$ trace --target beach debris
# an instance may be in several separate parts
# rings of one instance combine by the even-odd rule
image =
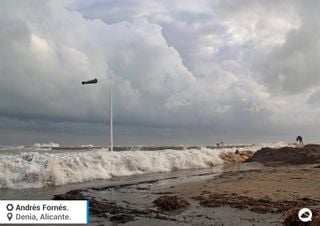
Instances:
[[[312,144],[308,144],[310,145],[306,145],[303,147],[292,147],[272,148],[268,148],[270,147],[263,148],[254,153],[254,155],[245,162],[251,162],[255,161],[263,163],[278,163],[301,164],[305,164],[320,163],[320,145]]]
[[[132,206],[130,202],[124,200],[125,205],[122,205],[121,203],[104,199],[93,197],[87,194],[86,190],[74,190],[68,192],[64,194],[60,194],[54,195],[53,200],[79,200],[77,199],[85,200],[89,200],[90,206],[90,215],[92,215],[100,218],[104,218],[116,224],[123,224],[141,217],[158,219],[165,220],[176,221],[176,219],[172,217],[162,214],[160,210],[157,210],[153,208],[146,208],[140,209]],[[121,189],[118,185],[116,189]],[[181,200],[179,205],[182,205]],[[114,187],[113,185],[108,187]],[[126,186],[131,186],[127,184]],[[95,189],[94,187],[90,189]],[[99,190],[102,188],[98,188]]]
[[[314,200],[308,199],[293,201],[284,200],[280,201],[274,201],[267,197],[263,198],[256,198],[245,196],[239,195],[235,193],[231,194],[222,194],[212,193],[208,196],[197,196],[192,198],[200,201],[200,205],[207,207],[216,207],[229,206],[234,208],[243,209],[248,209],[251,211],[259,213],[280,213],[288,210],[294,207],[301,207],[315,205],[319,203]]]
[[[134,216],[126,214],[116,214],[118,215],[114,215],[109,218],[110,221],[118,223],[126,223],[130,221],[133,221],[134,220]]]
[[[253,152],[249,150],[242,151],[236,150],[236,152],[235,153],[229,152],[220,154],[219,158],[223,159],[224,163],[226,164],[235,163],[239,163],[243,162],[248,159],[253,155]]]
[[[53,196],[53,200],[83,200],[87,198],[82,194],[82,190],[72,190],[64,194],[57,194]]]
[[[317,216],[313,217],[312,222],[312,226],[319,226],[320,224],[320,215],[318,212]]]
[[[214,162],[210,161],[209,161],[206,163],[208,167],[214,167],[215,166]]]
[[[177,195],[172,196],[164,195],[166,196],[161,196],[158,198],[153,202],[156,206],[162,210],[169,211],[175,210],[187,207],[191,204],[188,201],[182,197],[176,196]]]
[[[283,220],[284,218],[283,224],[286,226],[319,226],[320,224],[320,213],[319,211],[315,209],[311,209],[312,213],[312,221],[303,223],[298,217],[298,214],[301,208],[293,208],[291,209],[290,209],[283,214]]]

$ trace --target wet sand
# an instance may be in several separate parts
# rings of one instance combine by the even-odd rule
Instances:
[[[173,192],[188,198],[201,195],[206,195],[212,193],[225,194],[223,193],[234,194],[256,198],[267,198],[276,201],[287,200],[294,201],[298,199],[307,198],[320,201],[320,169],[319,164],[312,164],[310,165],[292,165],[273,167],[267,167],[262,169],[247,171],[231,172],[227,172],[211,180],[202,181],[190,183],[180,184],[172,188],[164,189],[164,192]]]
[[[201,204],[200,200],[192,196],[198,194],[196,186],[193,195],[178,191],[186,185],[198,185],[205,184],[209,181],[214,181],[217,176],[220,178],[221,170],[220,165],[211,169],[195,170],[188,170],[182,173],[180,171],[162,174],[159,178],[152,175],[146,175],[138,177],[124,184],[118,184],[105,186],[93,187],[86,189],[74,190],[67,193],[55,196],[55,199],[89,199],[91,208],[90,213],[91,217],[91,221],[90,225],[139,225],[143,226],[150,225],[244,225],[281,225],[282,217],[280,213],[271,213],[267,212],[263,213],[256,212],[243,208],[240,209],[225,205],[210,207]],[[186,207],[181,209],[167,211],[157,208],[154,201],[166,195],[171,196],[178,195],[191,204]],[[262,168],[260,164],[248,163],[246,164],[231,164],[222,170],[226,171],[221,176],[232,172],[241,171],[245,172],[249,170]]]
[[[286,225],[296,225],[300,222],[297,218],[297,211],[301,208],[309,208],[314,210],[317,223],[312,221],[310,225],[319,225],[320,219],[319,211],[320,209],[320,167],[319,163],[320,155],[320,145],[308,145],[294,148],[290,147],[286,147],[278,149],[263,148],[250,157],[247,161],[258,160],[266,165],[266,167],[247,171],[235,171],[225,172],[213,179],[206,180],[190,183],[182,183],[170,188],[163,189],[163,192],[173,193],[185,198],[199,201],[200,205],[210,208],[223,207],[227,206],[238,209],[245,209],[254,212],[263,214],[268,213],[281,214],[282,218],[278,220],[282,224],[286,217],[286,222],[295,221],[295,223]],[[226,161],[225,167],[228,167],[230,161]],[[229,156],[226,160],[235,158]],[[290,212],[294,214],[288,218]],[[306,162],[310,164],[300,164]]]
[[[240,163],[255,157],[252,152],[228,153],[220,157],[225,161],[223,166],[215,166],[211,169],[186,171],[182,173],[180,171],[156,175],[144,175],[127,183],[74,190],[64,194],[56,195],[54,199],[89,199],[91,204],[90,213],[92,217],[91,225],[113,225],[117,224],[130,225],[241,225],[283,225],[285,214],[289,209],[307,207],[315,210],[320,209],[320,164],[302,164],[299,156],[299,164],[286,163],[283,154],[281,158],[281,162],[277,161],[277,149],[266,155],[268,159],[273,154],[272,161],[264,161],[265,166],[256,162]],[[167,201],[170,200],[179,200],[180,203],[184,203],[182,208],[173,203],[168,204],[170,210],[161,209],[156,204],[158,199]],[[303,152],[303,156],[310,160],[309,152],[316,155],[320,154],[320,146],[318,151],[313,149],[308,152]],[[292,160],[292,154],[301,149],[288,152]],[[168,200],[163,196],[169,196]],[[178,197],[171,199],[173,195]],[[263,156],[263,152],[258,155]]]

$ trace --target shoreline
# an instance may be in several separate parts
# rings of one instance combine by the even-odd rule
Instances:
[[[73,190],[64,194],[56,195],[53,199],[89,199],[91,203],[92,225],[111,225],[115,223],[127,225],[200,225],[283,225],[285,215],[295,208],[310,208],[316,210],[320,209],[320,164],[291,164],[275,162],[268,162],[263,165],[249,161],[256,155],[249,151],[238,152],[222,154],[224,164],[215,170],[204,173],[194,174],[190,177],[181,175],[172,177],[173,173],[165,173],[166,177],[150,180],[146,178],[141,180],[114,186],[93,187],[80,190]],[[164,202],[164,207],[172,206],[170,210],[162,209],[160,202]],[[240,163],[248,160],[248,163]]]
[[[270,225],[280,225],[281,215],[279,212],[275,213],[266,212],[264,213],[252,211],[244,208],[233,208],[232,206],[224,205],[212,207],[202,205],[200,201],[195,198],[179,191],[180,188],[192,185],[198,185],[221,178],[227,175],[239,172],[239,173],[255,171],[262,166],[257,166],[253,163],[246,163],[244,164],[231,164],[225,167],[222,173],[201,173],[183,181],[176,181],[180,177],[159,178],[156,180],[141,180],[124,184],[106,186],[92,187],[87,189],[73,190],[64,194],[56,195],[54,199],[90,199],[91,207],[92,221],[89,225],[111,225],[114,223],[128,225],[151,225],[155,224],[160,225],[233,225],[228,222],[232,219],[233,224],[236,220],[238,225],[246,225],[254,223],[260,226],[259,222]],[[190,206],[181,210],[163,211],[155,206],[154,201],[158,198],[166,195],[173,196],[178,195],[189,202]]]

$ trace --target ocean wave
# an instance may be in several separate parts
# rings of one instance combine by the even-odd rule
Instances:
[[[95,146],[91,144],[83,144],[85,145],[81,145],[80,147],[85,148],[94,148]]]
[[[59,147],[61,146],[57,143],[51,142],[49,143],[34,143],[33,147],[38,148],[50,148],[55,147]]]
[[[160,172],[165,172],[182,169],[190,169],[205,168],[224,163],[220,156],[222,153],[233,152],[236,150],[249,150],[247,148],[228,148],[210,149],[206,148],[181,150],[137,151],[130,151],[112,152],[102,148],[84,152],[55,153],[37,152],[24,152],[13,155],[4,154],[0,156],[0,188],[20,189],[31,188],[37,188],[49,185],[61,185],[71,183],[83,182],[121,176],[127,176],[137,174]],[[252,151],[258,150],[261,146],[255,146],[248,148]]]
[[[17,146],[0,146],[0,151],[3,150],[21,150],[25,148],[25,146],[21,145]]]
[[[67,153],[59,153],[53,154],[49,153],[29,152],[23,153],[16,155],[0,155],[0,188],[22,189],[25,188],[37,188],[49,185],[58,185],[95,180],[100,179],[105,179],[117,176],[126,176],[130,175],[157,172],[164,172],[181,169],[206,168],[213,165],[222,164],[223,160],[218,155],[226,150],[221,149],[217,150],[203,148],[201,150],[197,149],[184,150],[180,151],[174,150],[150,151],[134,151],[112,152],[103,149],[85,152]]]

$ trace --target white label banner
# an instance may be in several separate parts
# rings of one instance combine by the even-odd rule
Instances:
[[[64,200],[0,200],[0,224],[89,224],[89,201],[85,200],[72,200],[68,201]]]

